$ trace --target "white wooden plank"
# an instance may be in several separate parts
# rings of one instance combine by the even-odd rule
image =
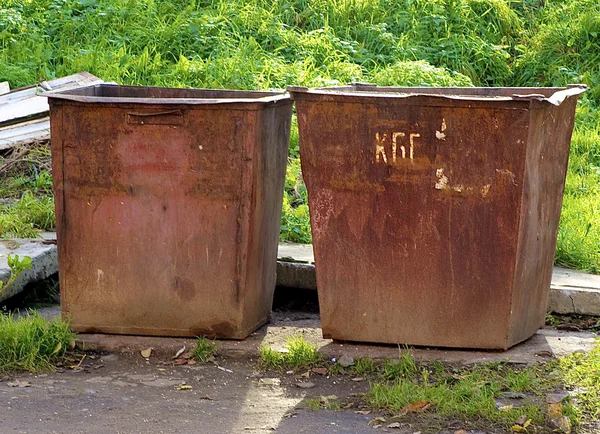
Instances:
[[[10,149],[11,148],[18,144],[35,140],[45,139],[50,137],[50,127],[49,118],[45,116],[45,118],[33,120],[15,125],[11,125],[0,129],[0,150]]]

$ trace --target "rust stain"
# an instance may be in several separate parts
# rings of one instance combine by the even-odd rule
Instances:
[[[172,289],[178,294],[182,301],[191,301],[196,295],[196,291],[193,282],[189,279],[185,278],[181,278],[179,275],[174,278]]]

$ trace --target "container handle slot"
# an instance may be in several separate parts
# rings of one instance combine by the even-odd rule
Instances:
[[[143,124],[154,125],[182,125],[184,120],[184,114],[182,110],[169,110],[171,111],[151,112],[127,112],[127,123],[132,124],[145,125]]]

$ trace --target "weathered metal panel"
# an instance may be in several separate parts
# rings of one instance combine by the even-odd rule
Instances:
[[[518,230],[519,238],[514,286],[512,298],[509,346],[524,340],[536,330],[544,325],[551,281],[554,256],[570,147],[571,136],[574,124],[574,114],[576,103],[576,97],[565,101],[558,107],[537,103],[532,104],[525,172],[524,176],[521,218]]]
[[[243,338],[267,321],[275,282],[264,277],[275,274],[280,210],[283,188],[285,165],[280,156],[287,152],[292,101],[284,95],[271,93],[266,101],[245,92],[224,92],[228,102],[217,102],[222,95],[213,91],[164,89],[128,87],[115,96],[105,94],[118,90],[116,86],[101,86],[51,97],[51,126],[54,173],[63,172],[55,180],[56,191],[64,196],[57,201],[57,230],[63,311],[76,331],[133,334]],[[265,238],[265,244],[251,242],[258,227]],[[251,280],[245,278],[257,266],[262,267],[259,276]],[[173,102],[163,104],[160,93],[168,93]],[[263,123],[264,112],[270,115],[269,126]],[[134,99],[137,103],[123,102],[123,98]],[[193,104],[176,103],[182,101],[194,100]],[[212,100],[203,105],[204,96]],[[95,102],[94,95],[104,101]],[[265,259],[257,263],[257,255]]]
[[[308,189],[323,335],[334,339],[436,346],[502,349],[535,332],[540,321],[526,321],[510,311],[517,292],[531,292],[522,303],[546,300],[548,289],[541,284],[529,289],[514,282],[520,260],[521,221],[529,205],[522,204],[525,176],[532,176],[529,143],[532,127],[532,106],[545,110],[561,102],[554,89],[382,89],[370,86],[321,90],[291,89],[297,106],[303,175]],[[548,254],[527,259],[551,269],[552,259]],[[571,120],[574,109],[568,98],[582,89],[564,91]],[[545,252],[554,250],[549,235]],[[562,157],[547,164],[565,165]],[[548,193],[558,200],[559,190]],[[558,145],[568,149],[568,140]],[[564,171],[558,183],[564,184]]]

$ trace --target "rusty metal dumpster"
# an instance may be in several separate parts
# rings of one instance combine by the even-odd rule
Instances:
[[[505,349],[530,337],[544,323],[577,95],[585,90],[581,85],[568,88],[380,88],[369,84],[325,89],[289,88],[298,113],[302,170],[308,191],[323,334],[333,339],[448,347]]]
[[[92,87],[50,95],[51,130],[62,309],[75,331],[147,335],[198,336],[243,339],[268,320],[276,280],[277,246],[292,106],[290,95],[274,92],[222,91],[100,85]]]

